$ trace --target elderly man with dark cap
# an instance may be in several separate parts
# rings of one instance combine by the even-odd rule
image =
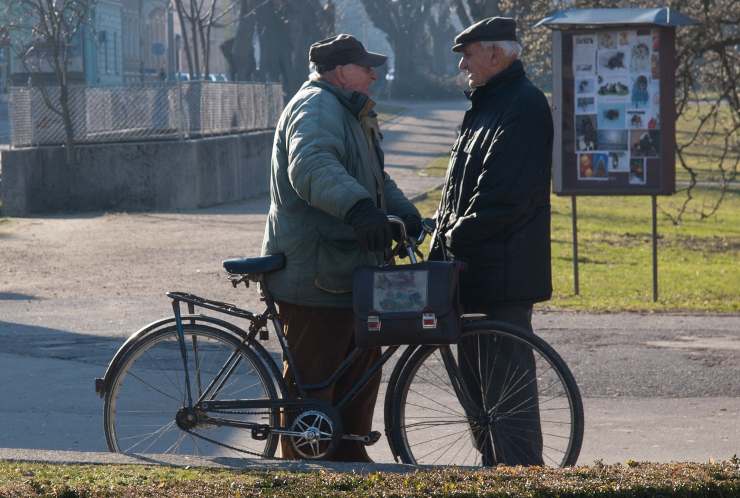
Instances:
[[[297,373],[301,384],[315,384],[326,381],[354,348],[354,337],[351,288],[353,269],[360,265],[379,265],[385,261],[392,237],[386,214],[394,214],[405,220],[410,233],[419,234],[422,222],[417,211],[384,170],[383,153],[380,146],[381,137],[369,90],[376,77],[374,68],[385,63],[386,56],[369,52],[353,36],[341,34],[315,43],[310,47],[309,60],[314,73],[286,106],[277,125],[272,152],[270,181],[271,203],[266,225],[262,251],[263,255],[283,253],[286,258],[285,269],[266,275],[266,286],[276,299],[296,371],[285,365],[284,375],[288,389],[296,395],[295,380]],[[380,379],[379,373],[341,412],[344,434],[369,436]],[[309,397],[337,402],[380,356],[379,348],[364,349],[343,376],[325,389],[309,391]],[[363,444],[355,440],[342,440],[332,459],[348,461],[370,461]],[[298,458],[302,455],[291,438],[283,438],[281,444],[283,457]]]
[[[478,22],[461,32],[455,39],[453,51],[461,53],[459,67],[467,76],[470,88],[466,93],[471,105],[464,117],[459,136],[452,147],[446,181],[436,216],[438,238],[430,256],[434,259],[448,258],[465,262],[467,268],[461,276],[461,300],[467,313],[485,313],[492,319],[508,322],[532,334],[531,318],[533,303],[551,298],[550,237],[550,176],[553,139],[553,125],[549,106],[544,94],[529,81],[519,58],[521,47],[517,41],[515,21],[511,18],[493,17]],[[471,394],[483,406],[496,407],[498,422],[471,428],[484,465],[499,463],[533,465],[542,464],[542,443],[532,351],[504,341],[477,344],[460,344],[460,366]],[[507,391],[505,372],[494,371],[494,380],[483,389],[468,358],[496,358],[503,355],[524,374],[520,388]]]

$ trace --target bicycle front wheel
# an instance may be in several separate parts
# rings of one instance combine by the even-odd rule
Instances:
[[[392,404],[394,446],[404,463],[426,465],[491,466],[498,464],[566,466],[575,464],[580,450],[583,434],[583,409],[579,391],[570,370],[554,349],[539,337],[503,323],[486,321],[468,325],[458,344],[438,347],[430,346],[421,347],[411,356],[400,375]]]
[[[104,424],[109,449],[114,452],[176,454],[211,456],[241,456],[245,453],[269,458],[274,455],[278,440],[273,434],[256,440],[249,429],[207,423],[183,424],[183,410],[188,407],[188,393],[181,347],[176,327],[172,325],[146,336],[127,353],[114,373],[105,398]],[[183,323],[190,387],[190,396],[195,404],[204,392],[210,392],[206,400],[277,400],[278,396],[273,378],[258,355],[234,336],[216,328],[200,324]],[[226,410],[204,415],[277,427],[279,420],[278,408],[248,410]]]

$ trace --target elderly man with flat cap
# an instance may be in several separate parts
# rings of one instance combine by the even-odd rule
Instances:
[[[421,219],[417,210],[406,198],[385,171],[377,120],[369,94],[376,75],[374,68],[385,63],[386,56],[369,52],[351,35],[342,34],[313,43],[308,51],[313,74],[285,107],[277,125],[272,151],[270,185],[271,203],[266,225],[262,251],[263,255],[283,253],[286,258],[285,269],[266,275],[266,286],[277,302],[296,372],[285,363],[284,376],[288,389],[296,394],[295,381],[297,373],[301,384],[316,384],[327,380],[354,348],[354,337],[351,288],[353,269],[360,265],[379,265],[385,261],[392,237],[386,214],[395,214],[404,220],[410,233],[417,234],[421,231]],[[380,379],[379,372],[341,412],[344,434],[369,436]],[[309,397],[337,402],[380,356],[380,348],[369,348],[355,358],[350,368],[338,381],[324,389],[309,391]],[[342,440],[332,459],[347,461],[370,461],[363,444],[355,440]],[[281,445],[284,458],[302,457],[290,438],[283,438]]]
[[[471,104],[464,117],[459,136],[452,148],[445,184],[436,216],[438,238],[430,256],[434,259],[446,258],[465,262],[467,269],[461,274],[461,300],[466,312],[487,314],[489,318],[510,323],[532,333],[531,319],[533,303],[551,298],[550,223],[550,176],[553,139],[553,125],[549,106],[544,94],[529,81],[519,58],[521,47],[516,38],[516,24],[512,18],[492,17],[478,22],[461,32],[455,39],[453,51],[461,53],[459,67],[467,76],[470,89],[466,93]],[[509,410],[517,416],[503,416],[494,427],[475,426],[473,433],[484,464],[498,463],[532,465],[542,464],[542,443],[532,351],[502,341],[486,343],[460,345],[460,365],[470,391],[482,406],[495,407],[501,414]],[[492,365],[494,381],[483,388],[467,358],[492,359],[504,356],[526,374],[520,389],[506,390],[506,372],[498,372]]]

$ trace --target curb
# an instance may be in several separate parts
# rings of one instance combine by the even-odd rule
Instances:
[[[320,470],[336,472],[365,474],[377,472],[410,473],[423,468],[404,464],[394,464],[288,460],[228,457],[205,457],[155,454],[130,454],[27,449],[0,448],[0,461],[58,464],[97,465],[150,465],[194,468],[210,468],[265,472],[285,471],[296,472],[315,472]]]

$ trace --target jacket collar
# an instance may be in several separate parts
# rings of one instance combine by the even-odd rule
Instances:
[[[361,93],[353,91],[348,91],[340,88],[327,82],[318,80],[310,80],[304,86],[314,86],[330,92],[349,110],[352,115],[359,119],[366,115],[374,116],[376,112],[372,110],[376,103],[369,97]]]
[[[473,104],[488,95],[495,93],[495,91],[508,83],[522,78],[525,74],[523,64],[518,58],[508,67],[493,77],[483,86],[464,91],[467,97]]]

